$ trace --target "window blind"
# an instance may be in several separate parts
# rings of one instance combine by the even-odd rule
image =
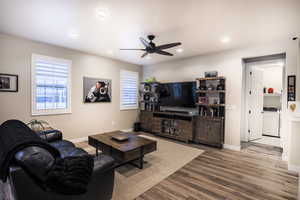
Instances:
[[[69,62],[65,62],[64,60],[60,61],[58,59],[47,57],[47,60],[40,57],[35,56],[33,64],[33,98],[34,105],[33,106],[33,114],[37,114],[47,112],[51,114],[56,114],[60,112],[66,112],[70,107],[70,86],[69,88],[70,67],[71,67]]]
[[[137,109],[138,107],[138,72],[129,71],[123,70],[121,70],[120,75],[120,88],[121,92],[120,99],[120,108],[123,109]]]

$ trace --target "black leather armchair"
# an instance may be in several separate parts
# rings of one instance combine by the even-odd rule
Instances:
[[[29,147],[18,153],[15,156],[17,163],[22,163],[23,168],[18,165],[10,167],[9,179],[13,196],[15,200],[26,200],[30,199],[35,200],[65,200],[69,199],[76,200],[108,200],[112,198],[114,182],[114,159],[108,156],[101,154],[97,157],[94,158],[94,168],[91,180],[89,184],[87,193],[80,195],[63,195],[56,193],[46,191],[39,186],[37,182],[32,179],[28,172],[28,170],[24,171],[24,165],[30,165],[31,168],[30,173],[34,173],[38,176],[43,176],[43,173],[47,171],[47,167],[50,167],[53,161],[46,152],[38,147]],[[62,139],[62,132],[55,130],[39,133],[39,136],[48,141],[49,143],[60,151],[62,157],[77,156],[88,154],[82,149],[74,147],[76,146],[71,142]]]

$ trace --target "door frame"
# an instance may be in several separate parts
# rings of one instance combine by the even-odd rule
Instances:
[[[282,136],[283,131],[287,131],[282,129],[283,128],[282,124],[284,120],[285,114],[287,112],[287,108],[286,93],[286,53],[281,53],[283,54],[279,54],[254,58],[248,58],[242,59],[243,72],[242,83],[242,106],[241,113],[242,111],[241,121],[242,119],[241,128],[241,142],[249,142],[248,123],[248,91],[247,85],[249,85],[249,81],[248,78],[247,73],[249,73],[249,63],[263,63],[267,64],[267,63],[276,61],[277,60],[283,61],[284,65],[283,64],[282,79],[282,95],[281,106],[282,110],[281,112],[280,131],[280,135]],[[283,138],[281,137],[281,143],[283,143]]]

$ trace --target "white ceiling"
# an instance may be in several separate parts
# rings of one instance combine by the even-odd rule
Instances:
[[[133,63],[144,65],[175,59],[225,50],[258,43],[275,41],[287,39],[295,35],[300,35],[300,0],[294,0],[0,0],[0,32],[11,34],[31,39],[113,58]],[[173,42],[183,42],[184,53],[179,54],[173,49],[169,51],[176,55],[172,57],[151,54],[152,59],[140,59],[143,52],[127,51],[119,51],[119,48],[139,48],[143,47],[138,39],[141,36],[145,37],[149,32],[158,36],[154,41],[158,44]],[[106,9],[109,15],[103,20],[97,19],[97,9]],[[219,41],[226,36],[231,38],[231,42],[225,44]],[[70,33],[78,39],[71,38]]]

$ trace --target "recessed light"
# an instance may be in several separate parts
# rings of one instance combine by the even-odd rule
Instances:
[[[184,50],[181,48],[177,49],[176,50],[177,53],[182,53]]]
[[[78,39],[79,38],[79,34],[76,32],[70,32],[69,35],[70,38],[73,39]]]
[[[109,55],[113,55],[115,53],[111,50],[108,50],[107,53]]]
[[[108,17],[109,13],[108,9],[104,8],[100,8],[96,10],[96,16],[99,20],[103,21]]]
[[[227,43],[231,41],[232,40],[228,37],[223,37],[221,40],[222,43]]]

